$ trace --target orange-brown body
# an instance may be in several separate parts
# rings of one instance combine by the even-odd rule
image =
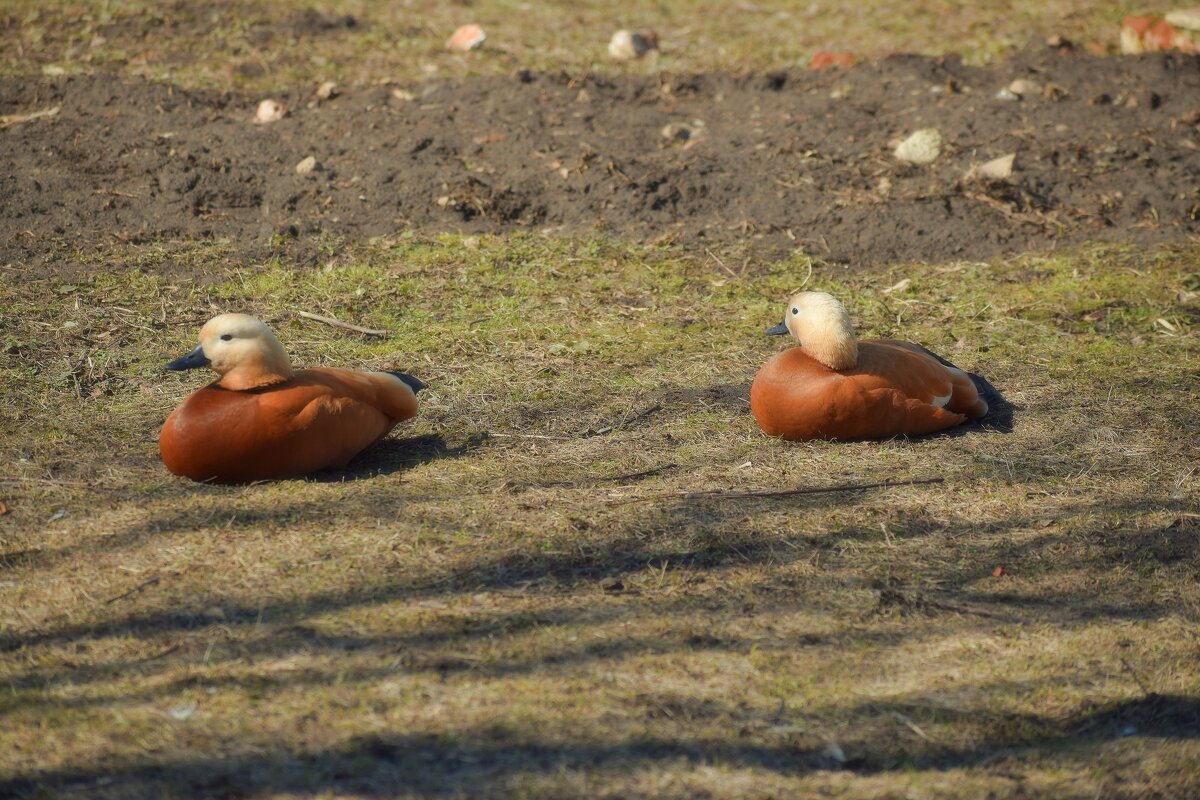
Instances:
[[[766,434],[792,440],[825,439],[865,439],[930,433],[960,424],[968,418],[980,418],[988,411],[968,373],[944,364],[918,346],[890,340],[859,341],[857,364],[837,371],[813,358],[802,346],[780,352],[764,364],[753,381],[750,398],[752,414]]]
[[[302,476],[321,469],[342,468],[354,457],[380,440],[399,422],[417,415],[417,401],[412,388],[390,374],[316,368],[297,371],[288,380],[263,387],[237,391],[228,389],[215,382],[192,393],[167,419],[160,434],[160,453],[169,471],[200,481],[231,483]]]

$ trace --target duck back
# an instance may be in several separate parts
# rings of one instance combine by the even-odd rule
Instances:
[[[169,471],[200,481],[232,483],[302,476],[322,469],[339,468],[387,435],[394,425],[417,414],[417,403],[411,387],[389,374],[332,369],[299,370],[291,380],[259,389],[232,392],[215,383],[194,392],[169,416],[160,434],[160,453]]]
[[[764,432],[790,440],[883,438],[899,435],[919,435],[958,425],[969,416],[981,416],[987,412],[968,376],[955,368],[945,366],[914,345],[886,340],[860,341],[858,363],[852,368],[836,371],[819,362],[799,346],[782,352],[767,361],[756,376],[751,391],[751,412]]]

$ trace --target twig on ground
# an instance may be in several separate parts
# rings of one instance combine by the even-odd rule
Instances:
[[[140,199],[141,196],[137,194],[113,189],[101,188],[93,191],[93,194],[98,195],[114,196],[135,199]]]
[[[901,713],[893,711],[892,715],[907,727],[920,738],[928,742],[933,742],[933,739],[914,722],[908,717]]]
[[[0,115],[0,129],[2,129],[43,118],[50,118],[56,116],[60,111],[60,107],[56,106],[51,108],[23,114]]]
[[[571,480],[557,481],[549,481],[524,485],[518,484],[507,486],[510,491],[519,491],[531,489],[558,488],[588,488],[610,483],[620,483],[637,480],[652,476],[673,468],[679,465],[671,462],[646,470],[611,477],[597,478],[586,481],[575,481]]]
[[[506,438],[524,438],[563,441],[573,437],[552,436],[548,435],[530,434],[500,433],[494,432],[487,432],[487,437]]]
[[[296,311],[297,315],[303,318],[369,335],[380,336],[386,336],[390,335],[390,331],[386,330],[368,328],[345,322],[332,318],[304,311]]]
[[[673,462],[669,462],[656,467],[642,471],[624,474],[611,478],[601,479],[606,482],[622,482],[636,480],[652,476],[679,466]]]
[[[160,582],[162,576],[156,575],[120,594],[103,601],[107,605],[128,597]]]
[[[27,476],[12,476],[0,475],[0,482],[31,483],[36,483],[61,486],[75,488],[96,489],[95,484],[89,482],[65,480]]]
[[[723,499],[777,498],[828,493],[941,483],[945,480],[941,477],[898,481],[888,481],[866,484],[846,484],[824,487],[803,487],[787,490],[756,492],[727,492],[719,490],[698,492],[679,492],[633,498],[625,498],[608,501],[612,505],[627,504],[662,499],[682,499],[686,500]]]
[[[175,652],[182,647],[182,643],[177,643],[170,646],[156,654],[131,662],[135,664],[143,664],[162,658]]]

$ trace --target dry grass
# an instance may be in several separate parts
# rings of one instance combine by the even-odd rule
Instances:
[[[35,0],[10,0],[0,12],[0,74],[28,74],[49,67],[74,72],[108,68],[188,85],[266,91],[280,86],[309,85],[328,79],[357,84],[511,72],[520,68],[566,72],[758,70],[803,67],[817,50],[849,51],[867,59],[896,52],[959,53],[974,62],[986,61],[1057,34],[1113,50],[1123,17],[1146,8],[1129,2],[1099,4],[1073,0],[1007,3],[990,10],[967,2],[794,3],[783,0],[681,2],[673,0],[647,5],[602,2],[542,3],[507,0],[477,4],[332,0],[316,5],[246,0],[159,3],[95,1],[48,4]],[[620,27],[657,30],[663,47],[657,59],[630,65],[614,64],[605,52],[609,36]],[[458,24],[479,21],[490,35],[484,49],[465,55],[445,53],[444,42]]]
[[[289,263],[231,267],[221,250],[123,250],[76,284],[0,277],[0,412],[14,420],[0,446],[6,514],[0,530],[0,794],[95,797],[326,796],[634,796],[1185,797],[1198,786],[1200,512],[1196,490],[1200,291],[1195,248],[1148,253],[1113,248],[991,264],[913,265],[870,276],[813,264],[808,284],[845,297],[864,334],[910,337],[989,377],[1012,402],[1012,432],[986,427],[909,442],[788,445],[759,435],[743,399],[756,366],[781,345],[760,332],[777,319],[782,298],[809,273],[807,259],[729,270],[675,251],[517,235],[506,239],[406,239],[329,249],[326,267],[299,271]],[[215,310],[248,309],[270,320],[299,363],[405,367],[430,383],[422,417],[350,470],[324,479],[228,488],[194,485],[165,474],[155,455],[156,428],[197,379],[161,373],[160,364],[192,346],[197,326]],[[935,476],[946,483],[776,500],[624,500],[701,489],[747,490]],[[359,336],[296,318],[302,309],[394,332],[388,339]]]

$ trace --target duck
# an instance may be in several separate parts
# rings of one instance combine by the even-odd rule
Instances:
[[[160,455],[169,472],[202,482],[235,483],[302,477],[321,470],[341,468],[385,437],[397,424],[418,414],[417,394],[426,384],[410,375],[398,372],[372,372],[332,368],[293,369],[282,345],[267,325],[248,314],[228,313],[214,317],[201,328],[197,348],[165,365],[166,370],[181,371],[207,367],[218,373],[219,379],[191,393],[166,419],[159,436]]]
[[[750,404],[753,417],[765,434],[793,441],[820,439],[857,440],[928,434],[984,417],[989,410],[970,375],[919,345],[895,340],[858,340],[848,311],[838,299],[826,292],[800,292],[791,297],[782,322],[766,330],[767,335],[789,335],[800,343],[771,357],[757,372],[751,387]]]

